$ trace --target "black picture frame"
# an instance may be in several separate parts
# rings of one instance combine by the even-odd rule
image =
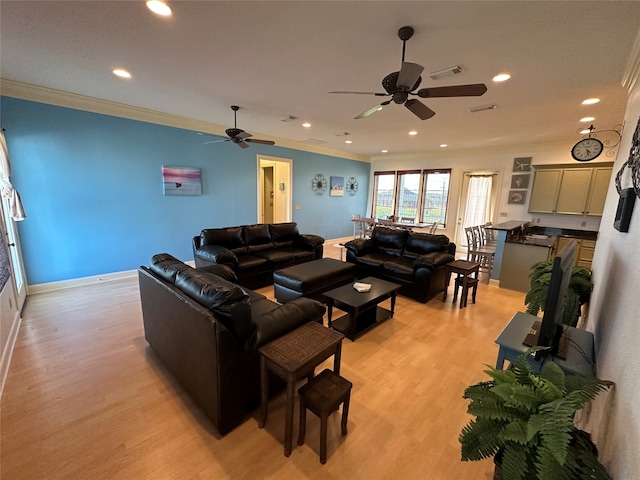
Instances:
[[[528,189],[529,185],[530,178],[530,174],[516,174],[512,175],[511,184],[511,189]]]
[[[514,159],[512,172],[527,172],[531,171],[531,167],[532,157],[518,157]]]
[[[524,205],[526,201],[527,195],[527,190],[509,190],[508,203],[509,204]]]
[[[621,191],[614,222],[614,228],[619,231],[624,233],[628,232],[635,200],[635,193],[634,188],[628,188]]]

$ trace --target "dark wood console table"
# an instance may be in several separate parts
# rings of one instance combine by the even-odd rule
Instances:
[[[594,335],[590,332],[567,326],[567,332],[570,338],[566,359],[549,356],[537,360],[532,357],[527,358],[534,369],[539,370],[545,362],[552,360],[567,374],[578,374],[586,376],[593,376],[595,360]],[[534,322],[541,318],[522,312],[517,312],[494,341],[500,346],[496,365],[496,369],[503,369],[505,359],[512,362],[529,348],[522,343],[525,337],[530,330]]]

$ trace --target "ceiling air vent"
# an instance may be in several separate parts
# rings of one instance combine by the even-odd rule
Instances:
[[[497,105],[493,104],[487,104],[489,105],[485,105],[477,106],[469,108],[469,111],[472,113],[480,112],[481,111],[492,110],[497,108]]]
[[[440,70],[429,73],[429,77],[434,80],[442,78],[456,75],[462,73],[462,67],[458,66],[459,65],[454,65]]]

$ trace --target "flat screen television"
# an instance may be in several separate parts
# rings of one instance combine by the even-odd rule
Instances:
[[[541,321],[535,321],[523,343],[529,346],[536,346],[549,347],[549,349],[536,352],[536,359],[549,355],[565,358],[569,342],[568,336],[564,329],[563,317],[565,298],[569,287],[577,249],[577,240],[572,240],[554,257],[549,287],[542,319]]]

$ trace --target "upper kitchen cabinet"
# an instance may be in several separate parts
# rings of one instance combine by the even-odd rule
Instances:
[[[570,165],[541,165],[535,166],[535,173],[529,207],[529,212],[536,213],[601,216],[612,171],[613,163],[607,162],[588,167]]]

